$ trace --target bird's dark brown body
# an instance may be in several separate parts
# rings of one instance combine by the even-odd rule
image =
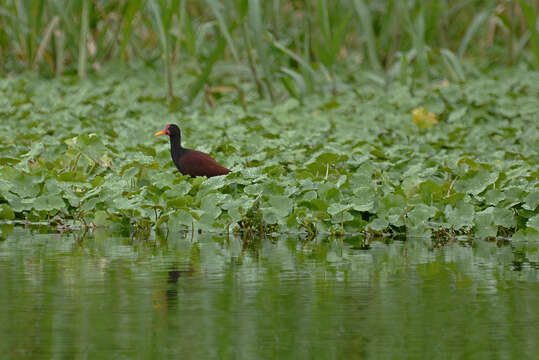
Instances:
[[[208,154],[196,150],[186,149],[187,151],[176,159],[173,158],[174,163],[180,172],[185,175],[189,175],[194,177],[199,176],[203,176],[210,177],[229,174],[230,170],[220,165]]]
[[[178,169],[182,174],[194,177],[199,176],[213,177],[214,176],[225,175],[231,172],[230,170],[220,165],[208,154],[195,150],[184,148],[181,145],[181,133],[179,127],[173,124],[170,124],[166,126],[165,130],[156,133],[155,136],[166,134],[170,137],[171,151],[171,155],[174,163]]]

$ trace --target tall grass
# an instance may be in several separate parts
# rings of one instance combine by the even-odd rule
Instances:
[[[454,81],[465,80],[463,58],[485,66],[523,62],[539,70],[538,0],[507,1],[503,0],[304,0],[48,0],[0,0],[0,73],[7,74],[32,69],[51,76],[69,72],[84,78],[88,71],[99,70],[106,62],[139,60],[162,67],[168,96],[172,98],[174,73],[186,68],[198,75],[198,79],[188,91],[178,95],[191,100],[212,84],[221,86],[215,65],[222,61],[236,65],[240,82],[252,82],[261,97],[277,99],[284,89],[289,95],[299,98],[312,91],[338,90],[338,73],[343,71],[339,65],[346,58],[357,59],[357,69],[366,70],[375,76],[391,80],[398,77],[402,82],[405,74],[420,78],[444,77]]]

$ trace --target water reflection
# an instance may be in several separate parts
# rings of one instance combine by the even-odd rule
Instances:
[[[538,245],[520,242],[458,241],[437,249],[429,239],[390,240],[367,242],[362,238],[305,241],[296,238],[254,239],[247,241],[234,237],[175,235],[166,239],[133,240],[98,231],[81,240],[71,235],[50,235],[14,228],[0,243],[0,352],[10,358],[46,358],[57,357],[80,358],[115,357],[138,358],[168,357],[207,358],[401,358],[405,354],[413,358],[468,357],[533,358],[538,351],[538,313],[536,303],[539,294]]]

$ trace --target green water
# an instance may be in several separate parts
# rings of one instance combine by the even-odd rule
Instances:
[[[348,358],[433,358],[514,359],[539,358],[539,269],[534,259],[538,258],[536,245],[480,241],[452,243],[436,249],[429,240],[417,239],[372,242],[367,246],[357,239],[305,241],[297,238],[257,239],[246,242],[233,237],[169,235],[168,240],[134,240],[97,232],[79,241],[72,235],[40,234],[21,229],[15,229],[0,241],[0,359],[64,358],[69,359],[230,358],[234,359],[287,358],[343,359]]]

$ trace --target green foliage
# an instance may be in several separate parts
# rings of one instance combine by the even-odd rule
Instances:
[[[353,90],[333,95],[308,95],[302,105],[294,98],[275,106],[264,100],[237,97],[236,93],[221,93],[211,109],[201,100],[179,109],[171,108],[162,93],[159,76],[149,68],[140,68],[135,76],[112,67],[102,76],[91,76],[82,83],[67,77],[42,81],[29,74],[0,80],[0,163],[0,219],[42,221],[54,218],[56,223],[80,222],[97,226],[167,227],[173,231],[185,230],[270,232],[279,230],[308,233],[403,233],[416,236],[444,233],[456,235],[473,233],[484,238],[517,233],[521,236],[534,233],[538,228],[539,184],[538,73],[503,70],[486,77],[455,83],[424,83],[423,88],[395,84],[385,87],[375,86],[369,76],[357,76]],[[185,146],[208,152],[234,172],[225,177],[191,178],[180,175],[171,162],[168,140],[151,136],[169,122],[181,125]],[[413,121],[421,107],[422,113],[439,120],[419,129]],[[180,90],[195,79],[187,73],[173,84]]]
[[[535,63],[535,67],[539,69],[539,36],[537,30],[538,9],[533,7],[528,1],[524,0],[520,0],[520,4],[524,15],[529,32],[530,36],[530,46],[533,52]]]
[[[408,74],[420,79],[445,78],[462,82],[468,67],[479,70],[502,64],[520,64],[529,68],[539,68],[539,44],[536,1],[524,0],[509,2],[490,0],[469,1],[339,0],[296,1],[194,0],[67,1],[59,0],[5,1],[0,4],[0,73],[6,74],[32,69],[48,76],[77,73],[80,78],[85,78],[88,72],[102,69],[106,63],[121,61],[136,66],[141,63],[162,69],[164,77],[162,84],[171,103],[177,105],[183,100],[192,100],[198,93],[226,86],[240,89],[247,81],[255,86],[259,96],[276,101],[285,95],[303,100],[308,94],[343,88],[337,79],[354,76],[358,69],[369,71],[372,78],[381,83],[409,79]],[[174,82],[176,72],[194,74],[198,79],[186,87],[175,87]],[[232,73],[236,76],[232,84],[222,83],[223,76]]]

